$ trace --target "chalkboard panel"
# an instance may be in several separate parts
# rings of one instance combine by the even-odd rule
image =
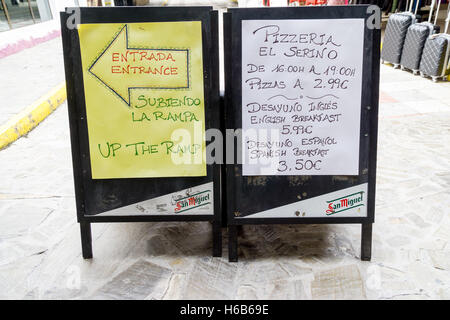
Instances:
[[[230,260],[237,260],[235,231],[232,226],[244,224],[309,223],[353,223],[370,224],[374,222],[375,181],[377,136],[380,28],[368,27],[368,18],[375,13],[367,5],[355,6],[280,8],[254,8],[232,9],[224,15],[225,33],[226,107],[227,128],[234,129],[242,128],[242,140],[237,139],[236,146],[242,145],[242,164],[227,164],[227,213],[230,227]],[[326,164],[326,157],[302,153],[294,155],[293,148],[286,148],[286,138],[297,144],[297,152],[307,149],[298,141],[314,137],[335,139],[338,147],[327,146],[330,155],[334,152],[335,156]],[[253,168],[248,164],[249,142],[263,147],[255,147],[256,154],[263,154],[270,148],[260,142],[280,142],[277,153],[269,153],[269,170],[264,170],[260,164]],[[321,127],[311,118],[306,118],[317,105],[314,98],[326,96],[318,101],[325,102],[321,115],[340,114],[343,125],[328,124]],[[278,129],[277,140],[258,135],[253,141],[245,135],[245,129]],[[304,120],[294,129],[293,115]],[[272,111],[283,104],[288,106],[287,112]],[[292,153],[283,158],[283,148]],[[319,159],[318,171],[313,164]],[[327,60],[327,52],[335,51]],[[325,52],[316,52],[326,47]],[[336,101],[335,110],[330,110]],[[286,90],[290,86],[297,90]],[[312,65],[317,68],[311,72]],[[278,161],[274,167],[272,161]],[[333,77],[331,71],[338,75]]]
[[[220,192],[220,166],[215,164],[207,165],[204,174],[195,174],[189,177],[189,169],[184,175],[176,176],[163,175],[159,177],[151,178],[142,177],[100,178],[93,179],[92,151],[89,138],[93,139],[93,133],[88,130],[87,101],[83,72],[82,51],[80,43],[80,30],[85,30],[86,26],[116,24],[121,26],[120,31],[109,46],[123,35],[125,43],[130,44],[129,33],[132,26],[142,27],[149,23],[201,23],[201,40],[202,68],[199,75],[203,78],[204,131],[210,128],[220,128],[219,107],[219,93],[218,82],[215,78],[218,73],[218,36],[217,13],[210,7],[167,7],[161,8],[151,7],[122,7],[118,8],[70,8],[61,14],[61,22],[65,64],[74,175],[77,205],[77,216],[82,228],[84,258],[92,256],[89,240],[90,232],[89,222],[175,221],[197,221],[208,220],[214,222],[215,238],[214,251],[216,256],[220,251],[219,237],[221,217],[220,210],[221,203]],[[112,90],[106,81],[96,79],[107,87],[100,94],[105,94],[111,99],[128,101],[122,92]],[[80,26],[78,30],[74,28],[68,28],[68,22],[73,20],[73,13],[78,14]],[[191,65],[192,53],[188,53],[188,72],[193,70]],[[92,70],[94,63],[89,70],[93,76],[98,76],[98,70]],[[162,37],[177,37],[168,33],[159,35]],[[108,111],[108,103],[100,107]],[[195,210],[190,210],[193,203],[197,203]],[[155,50],[151,47],[140,50]],[[113,54],[113,60],[120,57]],[[188,74],[188,81],[194,75]],[[130,99],[127,104],[132,107]],[[130,96],[132,92],[128,89]]]

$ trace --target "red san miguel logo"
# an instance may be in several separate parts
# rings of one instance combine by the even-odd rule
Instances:
[[[206,190],[183,198],[178,199],[174,210],[176,213],[180,213],[186,211],[206,205],[211,203],[210,198],[210,190]]]
[[[328,209],[326,211],[326,215],[331,215],[351,209],[359,207],[364,206],[363,200],[363,196],[364,192],[360,190],[360,192],[355,193],[342,197],[329,201],[327,201],[328,205]]]

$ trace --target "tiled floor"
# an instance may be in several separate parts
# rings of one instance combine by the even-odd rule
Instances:
[[[225,249],[223,258],[210,258],[211,226],[207,223],[160,223],[98,224],[93,226],[94,260],[86,261],[81,258],[79,231],[76,221],[66,105],[60,108],[27,136],[0,152],[0,298],[15,298],[34,299],[45,298],[216,299],[403,299],[450,299],[450,83],[436,83],[387,66],[381,66],[381,81],[376,211],[373,238],[373,262],[360,262],[360,227],[356,225],[249,226],[244,228],[240,240],[240,262],[228,263]]]
[[[4,58],[0,59],[1,80],[0,91],[0,126],[4,124],[13,116],[21,111],[47,93],[52,89],[64,81],[64,69],[62,51],[62,42],[60,36],[54,39],[40,44]]]

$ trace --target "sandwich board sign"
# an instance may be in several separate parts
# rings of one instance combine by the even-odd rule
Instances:
[[[219,113],[214,109],[218,104],[218,31],[217,12],[210,7],[171,7],[157,8],[118,7],[114,8],[79,8],[62,13],[61,18],[69,113],[78,220],[81,227],[83,257],[92,258],[90,222],[182,221],[211,221],[213,225],[213,256],[221,255],[220,170],[219,165],[206,163],[206,149],[205,130],[219,127]],[[78,11],[80,22],[75,28],[68,28],[72,12]]]
[[[227,165],[227,201],[229,232],[229,261],[237,261],[237,226],[247,224],[313,223],[362,223],[362,260],[369,260],[371,255],[371,228],[374,221],[375,179],[377,135],[380,30],[370,26],[368,19],[373,12],[366,6],[332,6],[326,7],[274,8],[256,8],[232,9],[224,15],[225,31],[226,112],[228,128],[239,129],[235,155],[238,163]]]

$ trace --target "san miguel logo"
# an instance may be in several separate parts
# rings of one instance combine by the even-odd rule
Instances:
[[[211,201],[210,190],[206,190],[183,198],[177,199],[177,201],[174,209],[175,213],[179,213],[210,204],[211,204]]]
[[[363,197],[364,192],[360,190],[360,192],[355,193],[342,197],[329,201],[327,201],[328,205],[328,209],[326,210],[326,214],[327,216],[335,214],[351,209],[359,207],[364,206]]]

